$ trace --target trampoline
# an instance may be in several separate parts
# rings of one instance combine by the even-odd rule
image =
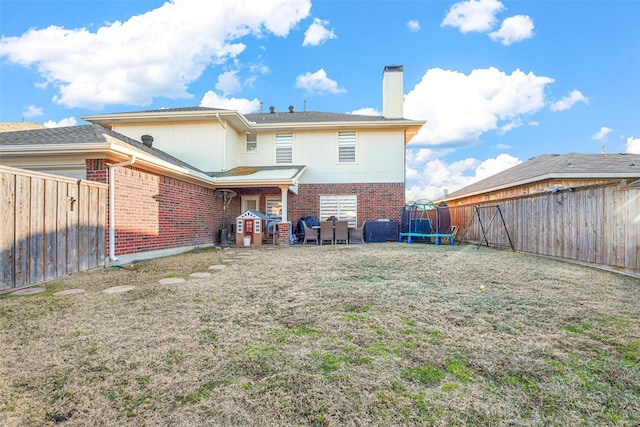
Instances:
[[[425,242],[430,243],[433,238],[434,245],[440,245],[443,238],[448,238],[450,245],[454,244],[455,233],[458,227],[451,225],[451,218],[449,209],[445,201],[438,204],[428,200],[419,200],[419,201],[407,203],[404,207],[402,212],[399,239],[400,242],[406,238],[407,243],[418,242]]]

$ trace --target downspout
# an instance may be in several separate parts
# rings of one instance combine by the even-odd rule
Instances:
[[[132,165],[136,160],[136,156],[132,155],[130,159],[122,162],[113,164],[108,167],[109,171],[109,258],[113,263],[119,259],[115,255],[115,176],[113,172],[113,169],[124,166]]]
[[[227,167],[227,130],[226,126],[221,119],[218,112],[217,114],[216,112],[216,117],[217,119],[220,123],[224,131],[223,146],[223,162],[222,171],[226,171]]]

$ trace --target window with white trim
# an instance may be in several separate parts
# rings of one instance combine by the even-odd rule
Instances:
[[[255,195],[253,196],[241,196],[241,204],[242,210],[243,212],[247,210],[258,210],[258,208],[259,196]]]
[[[266,196],[266,215],[270,217],[282,217],[282,200],[281,196]]]
[[[353,132],[338,132],[338,163],[356,163],[356,132],[352,131]]]
[[[325,220],[331,216],[335,216],[340,220],[344,220],[348,221],[350,227],[357,227],[357,195],[320,195],[320,219]]]
[[[246,134],[246,140],[245,151],[248,152],[257,152],[258,147],[257,140],[257,134]]]
[[[286,134],[276,134],[275,146],[276,150],[276,155],[275,164],[289,164],[293,163],[293,134],[290,133]]]

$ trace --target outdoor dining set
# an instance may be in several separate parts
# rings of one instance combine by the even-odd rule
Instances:
[[[309,227],[303,220],[304,234],[304,238],[302,243],[313,242],[318,245],[322,245],[326,243],[335,244],[343,243],[348,244],[355,242],[364,243],[364,223],[359,227],[349,227],[349,222],[342,220],[328,220],[324,221],[320,221],[320,225]]]

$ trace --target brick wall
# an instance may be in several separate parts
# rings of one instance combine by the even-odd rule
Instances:
[[[115,179],[115,231],[116,243],[115,248],[116,256],[120,255],[190,246],[212,244],[218,240],[217,232],[221,225],[222,215],[222,204],[220,199],[215,198],[213,190],[137,168],[133,165],[114,169]],[[106,168],[111,162],[102,160],[88,160],[87,165],[87,179],[108,183],[108,172]],[[108,246],[108,234],[106,240]]]
[[[384,183],[382,184],[315,184],[299,185],[299,195],[289,194],[288,204],[289,210],[289,219],[295,226],[300,218],[304,216],[318,216],[320,210],[319,201],[321,195],[342,195],[357,194],[358,200],[358,225],[367,220],[374,220],[385,218],[394,220],[399,218],[405,202],[405,188],[404,183]]]
[[[358,225],[365,220],[375,220],[383,218],[395,220],[400,218],[405,202],[405,188],[404,183],[384,183],[382,184],[300,184],[297,195],[292,193],[288,193],[288,219],[295,228],[299,219],[304,216],[319,216],[320,207],[319,205],[320,195],[345,195],[358,194]],[[235,217],[241,213],[239,204],[240,196],[260,194],[259,210],[264,212],[266,207],[266,196],[281,196],[281,191],[277,188],[263,187],[265,188],[236,189],[238,193],[237,204],[230,205],[227,211],[227,217]]]

